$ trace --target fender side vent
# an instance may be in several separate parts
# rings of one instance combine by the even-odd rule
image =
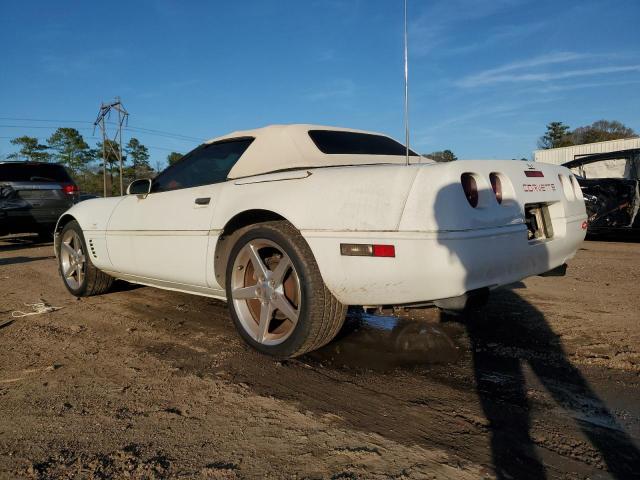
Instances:
[[[93,239],[89,239],[89,248],[91,252],[91,254],[93,258],[97,258],[97,256],[95,251],[95,247],[93,241]]]

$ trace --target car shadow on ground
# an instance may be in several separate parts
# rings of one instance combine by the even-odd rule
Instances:
[[[56,257],[53,255],[48,256],[32,257],[19,256],[7,258],[4,259],[0,258],[0,266],[12,265],[17,264],[27,263],[35,261],[52,259]]]
[[[113,284],[109,290],[110,293],[126,292],[136,290],[144,287],[143,285],[131,283],[123,280],[116,279]]]
[[[51,239],[44,239],[36,235],[12,235],[10,236],[0,236],[0,252],[40,247],[53,246]]]
[[[463,323],[468,333],[477,392],[484,413],[489,423],[493,464],[498,478],[546,478],[544,465],[535,448],[535,442],[531,435],[531,407],[527,395],[524,368],[527,364],[558,405],[566,411],[600,454],[609,473],[616,479],[636,478],[640,473],[640,452],[606,405],[593,390],[579,370],[569,361],[559,338],[550,327],[542,312],[510,289],[495,292],[493,301],[482,311],[457,317],[442,313],[443,322]]]

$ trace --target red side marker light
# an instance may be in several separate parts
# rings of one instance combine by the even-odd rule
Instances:
[[[373,257],[395,257],[395,249],[394,245],[373,245]]]
[[[340,244],[340,251],[342,256],[362,256],[385,257],[395,257],[395,249],[394,245],[366,244]]]
[[[528,170],[524,172],[527,177],[544,177],[544,175],[542,171],[532,170]]]
[[[581,225],[581,227],[583,230],[587,230],[588,226],[588,222],[587,221],[583,221]]]

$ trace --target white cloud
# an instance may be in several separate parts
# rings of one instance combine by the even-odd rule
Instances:
[[[488,46],[502,39],[523,36],[539,28],[535,21],[528,25],[510,26],[502,26],[489,33],[487,38],[472,44],[447,48],[443,47],[459,40],[459,30],[465,23],[477,21],[521,5],[528,0],[439,0],[417,5],[426,5],[417,16],[410,7],[409,41],[412,55],[422,56],[438,48],[438,53],[447,54],[453,54],[464,53]]]
[[[544,68],[556,65],[567,64],[581,60],[592,62],[597,59],[606,57],[602,55],[582,54],[571,52],[556,52],[506,64],[499,67],[486,70],[468,76],[457,82],[460,87],[469,88],[492,85],[500,83],[538,82],[599,75],[640,71],[640,64],[597,66],[586,66],[561,70],[551,70]]]

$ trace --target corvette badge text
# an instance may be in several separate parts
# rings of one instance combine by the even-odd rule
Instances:
[[[543,184],[523,184],[523,192],[539,192],[556,191],[556,186],[552,183],[547,183]]]

